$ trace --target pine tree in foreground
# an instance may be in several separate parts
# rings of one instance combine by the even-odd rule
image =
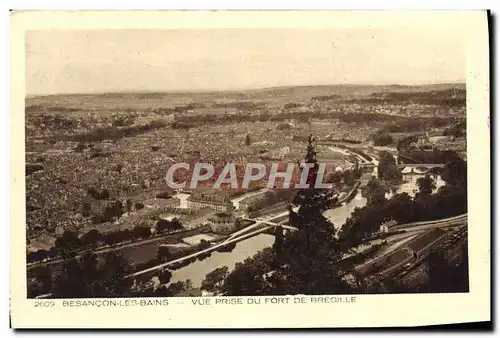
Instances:
[[[345,273],[335,266],[342,256],[336,237],[335,226],[322,214],[335,202],[332,191],[314,188],[319,168],[313,143],[313,137],[309,136],[306,156],[304,162],[310,166],[306,181],[310,188],[298,189],[289,209],[289,224],[299,230],[287,233],[283,238],[277,235],[275,246],[276,257],[278,261],[278,275],[287,280],[288,290],[293,289],[293,293],[310,294],[317,294],[337,292],[345,293],[349,288],[342,278]],[[306,170],[304,165],[301,170]]]

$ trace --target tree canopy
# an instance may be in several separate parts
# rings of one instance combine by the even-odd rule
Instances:
[[[107,253],[102,257],[98,257],[93,254],[87,253],[80,257],[72,259],[64,263],[61,272],[54,279],[52,294],[56,298],[102,298],[125,297],[130,294],[131,281],[123,278],[126,275],[130,272],[130,265],[123,257],[113,253]]]
[[[402,178],[402,174],[398,167],[394,158],[389,152],[383,151],[379,155],[378,174],[378,178],[390,181],[400,181]]]

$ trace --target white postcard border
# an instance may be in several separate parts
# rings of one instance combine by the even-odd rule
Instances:
[[[11,292],[12,326],[16,328],[197,328],[283,328],[332,327],[399,327],[490,320],[490,146],[488,118],[489,114],[489,78],[488,45],[486,11],[461,12],[433,11],[400,12],[396,11],[344,12],[232,12],[210,11],[184,12],[141,12],[15,12],[11,18],[11,222]],[[63,300],[54,300],[54,307],[35,306],[36,300],[26,300],[25,209],[24,142],[25,52],[24,35],[27,30],[46,29],[162,29],[251,28],[304,29],[313,28],[336,29],[373,27],[394,29],[411,26],[417,27],[428,26],[456,25],[457,29],[462,29],[467,43],[467,131],[468,160],[470,293],[464,294],[359,295],[355,303],[307,304],[215,305],[193,305],[192,300],[201,298],[169,298],[167,306],[63,306]],[[241,297],[245,304],[250,297]]]

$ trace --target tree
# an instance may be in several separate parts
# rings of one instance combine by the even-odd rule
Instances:
[[[377,132],[373,137],[373,144],[376,146],[386,146],[392,144],[394,140],[393,141],[393,137],[389,134],[385,132]]]
[[[65,230],[62,235],[62,236],[57,238],[54,245],[63,256],[63,257],[67,257],[77,250],[81,248],[82,244],[76,232]]]
[[[109,204],[105,209],[103,213],[103,217],[104,221],[112,221],[116,219],[120,218],[123,213],[122,207],[122,203],[119,201],[114,201]]]
[[[229,274],[229,270],[227,266],[224,266],[220,268],[217,268],[211,272],[206,275],[204,280],[202,281],[201,288],[203,290],[211,291],[215,291],[219,290],[222,286],[222,285]]]
[[[414,218],[414,203],[411,196],[406,193],[402,193],[394,195],[386,204],[385,207],[385,215],[387,219],[392,219],[399,223],[406,223],[411,222]]]
[[[297,228],[297,231],[290,232],[282,239],[278,237],[278,241],[283,241],[282,245],[276,243],[275,250],[282,246],[281,253],[286,264],[277,269],[274,279],[275,287],[282,284],[282,279],[286,279],[288,286],[288,292],[311,294],[331,293],[341,290],[343,272],[332,265],[340,259],[341,255],[335,235],[334,225],[322,214],[327,210],[334,200],[333,193],[327,190],[314,188],[319,166],[317,162],[313,137],[309,135],[305,161],[310,167],[306,181],[311,188],[297,190],[289,212],[289,224]],[[293,211],[295,206],[297,211]]]
[[[389,152],[383,151],[379,153],[378,176],[381,179],[392,181],[400,181],[402,178],[402,174],[397,165],[393,156]]]
[[[447,280],[451,277],[449,274],[448,264],[444,255],[442,251],[434,250],[428,255],[426,260],[428,267],[429,280],[428,282],[429,292],[436,293],[441,293],[447,291],[447,285],[451,282]]]
[[[436,187],[434,180],[430,177],[431,176],[427,174],[423,177],[421,177],[417,179],[417,184],[419,191],[419,193],[424,195],[428,195],[432,194],[432,193]]]
[[[157,250],[157,258],[161,260],[167,261],[171,259],[172,255],[169,250],[168,247],[163,246],[159,246]]]
[[[465,135],[466,135],[466,124],[464,123],[460,123],[451,127],[444,129],[443,134],[445,136],[451,135],[452,136],[455,138],[461,137]]]
[[[143,239],[145,238],[149,238],[151,235],[151,229],[148,227],[141,226],[137,226],[132,229],[132,233],[135,238]]]
[[[167,269],[162,269],[164,270],[159,270],[157,273],[157,277],[158,277],[161,284],[168,284],[170,281],[172,277],[172,275],[171,271]]]
[[[95,254],[88,253],[78,258],[74,258],[64,263],[61,272],[55,278],[52,293],[55,298],[102,298],[125,297],[130,296],[130,289],[132,285],[132,281],[124,278],[131,271],[129,263],[121,256],[114,253],[108,253],[98,258]]]
[[[428,283],[428,292],[435,293],[466,292],[468,292],[468,273],[466,264],[466,260],[454,266],[447,259],[443,251],[437,250],[433,250],[426,259],[428,270],[428,274],[429,278]],[[465,242],[464,253],[468,252],[466,248],[467,243]]]
[[[228,275],[222,286],[222,293],[229,296],[242,296],[265,295],[271,294],[269,286],[264,277],[267,272],[269,272],[274,260],[274,256],[271,248],[267,248],[241,262],[236,263],[234,270]]]
[[[160,219],[155,225],[155,230],[157,234],[161,234],[165,232],[169,229],[170,223],[168,220]]]
[[[383,182],[376,178],[372,177],[365,187],[362,188],[362,196],[367,199],[367,205],[383,205],[386,200],[385,195],[390,191],[387,187]]]
[[[384,178],[385,180],[395,182],[400,182],[402,179],[402,174],[398,167],[396,165],[392,165],[385,171]]]
[[[100,194],[95,187],[91,187],[87,190],[87,194],[95,198],[95,199],[99,199],[100,198]]]
[[[441,215],[444,214],[440,209],[442,207],[438,206],[441,204],[440,199],[437,195],[429,195],[417,193],[414,198],[414,221],[418,221],[435,220],[441,218]]]
[[[30,262],[34,262],[41,261],[49,257],[49,252],[45,251],[47,250],[40,249],[36,251],[32,251],[27,254],[27,261]]]
[[[82,214],[85,218],[86,217],[90,216],[91,207],[91,203],[88,201],[83,201],[82,204]]]
[[[104,237],[97,229],[93,229],[88,232],[83,235],[82,234],[81,240],[82,244],[86,246],[91,246],[96,247],[99,242],[104,241]]]
[[[50,267],[46,266],[42,268],[42,269],[38,271],[37,280],[40,282],[45,293],[49,293],[52,288],[53,282],[53,273]]]
[[[276,226],[274,229],[275,241],[273,245],[273,248],[275,256],[275,268],[279,267],[280,266],[284,263],[283,258],[283,249],[284,239],[283,228],[280,226]]]
[[[123,166],[122,164],[117,164],[114,169],[114,170],[118,172],[119,176],[122,172]]]
[[[236,243],[230,243],[232,244],[227,244],[223,246],[216,249],[216,251],[221,252],[231,252],[235,249],[236,245]]]
[[[467,212],[467,189],[459,185],[453,185],[447,184],[439,188],[438,192],[435,197],[436,199],[436,209],[439,210],[440,216],[442,218],[463,214]]]
[[[201,240],[197,247],[198,248],[197,252],[198,251],[204,250],[210,247],[211,245],[209,241],[202,239]]]
[[[457,156],[453,156],[450,161],[446,163],[442,174],[442,178],[446,183],[451,185],[460,186],[466,189],[467,185],[467,166],[466,162]]]
[[[79,142],[75,148],[74,149],[75,152],[82,153],[85,148],[85,144],[83,142]]]
[[[169,199],[173,197],[166,191],[162,192],[161,192],[157,194],[156,193],[156,198],[163,199]]]
[[[359,245],[371,235],[379,230],[380,226],[386,217],[383,211],[383,205],[373,204],[372,205],[368,205],[362,208],[355,208],[351,216],[347,218],[339,233],[339,238],[340,244],[345,251],[352,247]]]
[[[345,185],[352,185],[352,184],[354,180],[353,176],[350,170],[345,170],[343,173],[343,181]]]
[[[100,194],[100,199],[108,199],[110,196],[110,194],[108,190],[107,189],[103,189]]]
[[[184,282],[180,281],[179,281],[175,283],[171,283],[168,288],[169,292],[174,296],[181,292],[186,290],[186,286]]]
[[[183,229],[183,227],[177,218],[174,218],[172,221],[161,219],[157,222],[155,226],[156,232],[160,234],[162,233]]]

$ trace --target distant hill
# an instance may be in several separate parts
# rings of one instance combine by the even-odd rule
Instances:
[[[31,97],[26,98],[26,111],[38,111],[42,110],[50,112],[58,111],[67,112],[78,110],[94,111],[111,110],[138,110],[160,108],[174,108],[180,105],[186,105],[192,102],[214,104],[221,106],[225,103],[237,101],[251,101],[260,105],[265,104],[269,106],[282,106],[287,103],[292,102],[298,103],[310,101],[313,97],[336,97],[348,99],[360,99],[383,93],[417,93],[443,91],[456,89],[465,91],[465,84],[439,84],[414,86],[398,85],[327,85],[313,86],[279,87],[252,90],[230,91],[196,92],[134,92],[91,94],[66,94]]]

